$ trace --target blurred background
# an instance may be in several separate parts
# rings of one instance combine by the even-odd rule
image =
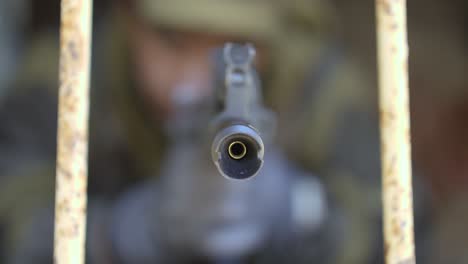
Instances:
[[[224,7],[210,9],[210,1],[174,2],[158,0],[94,0],[93,52],[90,148],[90,206],[87,249],[89,263],[196,263],[273,263],[312,263],[383,263],[381,224],[379,152],[378,147],[376,46],[374,1],[316,0],[275,1],[255,0],[253,6],[242,0],[219,1]],[[468,263],[468,155],[468,1],[412,0],[408,2],[409,59],[414,182],[416,252],[419,263]],[[52,251],[52,231],[60,8],[59,0],[0,0],[0,263],[50,263]],[[181,142],[185,134],[174,132],[193,128],[184,123],[191,111],[198,113],[207,90],[196,86],[205,86],[212,79],[207,50],[226,41],[250,41],[257,46],[257,64],[264,88],[266,105],[278,113],[278,135],[271,156],[266,156],[264,173],[276,174],[268,180],[254,180],[245,188],[205,176],[197,178],[168,176],[189,174],[212,175],[196,159],[204,156]],[[251,14],[232,3],[241,2],[256,15]],[[204,121],[206,117],[195,114],[187,119]],[[257,213],[258,209],[271,207],[265,214]],[[280,167],[268,167],[269,161]],[[198,215],[210,215],[210,221]],[[277,13],[280,8],[288,14]]]

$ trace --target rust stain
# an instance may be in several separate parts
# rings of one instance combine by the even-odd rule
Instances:
[[[379,6],[384,10],[385,14],[392,16],[393,15],[393,11],[391,1],[385,0],[377,0],[377,7],[379,7]]]
[[[390,24],[389,30],[394,31],[398,30],[399,28],[399,27],[398,23],[393,22],[393,23]]]
[[[387,257],[389,253],[390,247],[388,242],[386,241],[385,240],[384,247],[384,255],[386,260],[387,258]]]

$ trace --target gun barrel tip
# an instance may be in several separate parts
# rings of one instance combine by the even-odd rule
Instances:
[[[263,142],[257,132],[247,126],[239,125],[235,125],[224,129],[218,133],[214,140],[212,148],[213,160],[221,174],[226,177],[232,179],[247,179],[256,175],[262,166],[263,162],[264,148]]]

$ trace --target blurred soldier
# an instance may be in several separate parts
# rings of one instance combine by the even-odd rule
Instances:
[[[346,60],[340,46],[334,42],[334,17],[331,9],[324,1],[234,0],[137,0],[119,2],[105,24],[97,25],[94,50],[90,139],[89,201],[87,251],[89,263],[191,263],[195,262],[252,263],[368,263],[381,253],[379,219],[378,135],[373,95],[355,65]],[[0,112],[2,143],[1,169],[5,183],[0,191],[0,221],[5,227],[5,248],[10,263],[50,263],[52,256],[54,151],[56,112],[56,83],[47,78],[36,79],[47,74],[42,63],[58,58],[46,52],[46,41],[39,43],[31,52],[31,62],[25,64],[25,76],[34,76],[31,80],[22,76]],[[245,181],[232,181],[220,176],[213,164],[206,143],[208,121],[205,114],[206,104],[213,95],[216,66],[213,60],[213,50],[230,41],[253,42],[257,48],[257,65],[262,81],[266,101],[279,115],[277,137],[274,145],[266,150],[264,167],[255,178]]]

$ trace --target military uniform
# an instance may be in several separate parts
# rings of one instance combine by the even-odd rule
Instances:
[[[218,262],[238,261],[260,263],[369,263],[379,251],[379,175],[377,122],[374,95],[355,65],[348,60],[326,32],[333,29],[328,9],[322,1],[294,1],[285,5],[275,1],[200,1],[191,8],[186,8],[188,2],[171,0],[145,1],[138,1],[142,17],[162,27],[251,37],[267,44],[273,59],[264,83],[265,101],[279,113],[278,143],[266,154],[265,165],[260,174],[247,183],[229,182],[214,171],[202,145],[187,144],[172,133],[167,133],[167,126],[150,122],[132,86],[126,49],[118,28],[118,16],[110,15],[109,24],[97,28],[107,33],[96,37],[91,106],[88,235],[87,251],[89,263],[183,263],[205,258]],[[54,74],[41,73],[45,67],[26,67],[33,77],[30,82],[22,79],[2,106],[1,116],[3,141],[2,179],[8,184],[2,184],[0,203],[0,220],[7,228],[8,261],[12,263],[50,262],[52,254],[52,210],[56,98],[55,81],[40,78]],[[13,142],[25,144],[5,147]],[[221,18],[213,14],[227,14]]]

